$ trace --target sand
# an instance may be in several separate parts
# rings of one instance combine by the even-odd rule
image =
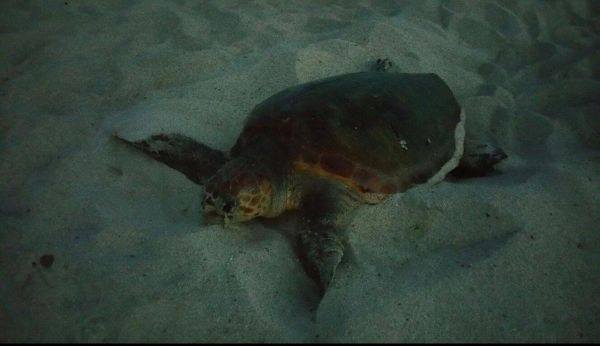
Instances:
[[[600,143],[599,6],[597,1],[170,1],[1,1],[0,11],[0,341],[61,342],[144,341],[247,342],[439,342],[444,341],[559,342],[600,342]],[[248,112],[258,102],[286,87],[323,77],[366,69],[370,62],[379,57],[389,57],[402,72],[436,72],[450,85],[468,115],[467,130],[498,143],[510,156],[493,176],[421,186],[359,210],[350,228],[351,253],[340,267],[335,283],[319,303],[316,287],[303,271],[285,234],[287,226],[274,222],[255,222],[233,229],[203,225],[199,198],[202,189],[177,172],[109,140],[114,130],[133,140],[161,132],[180,132],[224,151],[234,143]]]

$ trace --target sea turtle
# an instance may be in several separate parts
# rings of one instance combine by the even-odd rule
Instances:
[[[204,145],[180,134],[158,134],[136,142],[115,136],[184,174],[194,182],[205,186],[202,206],[205,214],[213,213],[223,217],[225,222],[243,222],[259,217],[274,218],[287,210],[300,209],[299,255],[307,272],[317,283],[323,292],[331,283],[346,246],[346,228],[354,209],[364,203],[377,203],[392,194],[404,191],[417,184],[438,182],[458,166],[458,175],[481,175],[490,171],[492,166],[506,157],[501,149],[488,145],[469,145],[464,139],[464,113],[447,84],[437,74],[412,74],[384,72],[387,60],[378,60],[374,71],[345,74],[319,80],[285,89],[262,102],[252,110],[236,143],[227,154]]]

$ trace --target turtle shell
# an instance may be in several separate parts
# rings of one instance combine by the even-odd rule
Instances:
[[[253,152],[277,160],[274,164],[290,168],[294,171],[321,176],[340,181],[364,195],[373,194],[385,195],[406,190],[412,185],[425,182],[434,176],[455,155],[459,145],[455,138],[455,130],[462,124],[461,109],[452,92],[443,80],[435,74],[405,74],[374,72],[363,72],[337,76],[300,85],[283,90],[256,106],[251,113],[240,136],[231,151],[233,157]]]

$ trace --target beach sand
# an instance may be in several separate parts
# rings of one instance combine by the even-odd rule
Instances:
[[[0,341],[100,342],[104,341],[269,342],[491,342],[600,342],[600,4],[596,1],[169,1],[4,1],[0,6]],[[203,225],[199,201],[202,189],[177,172],[109,139],[114,130],[133,140],[159,132],[180,132],[223,151],[233,145],[251,107],[285,87],[328,76],[365,70],[375,58],[389,57],[400,71],[438,73],[450,86],[468,115],[467,130],[497,142],[509,156],[492,176],[417,187],[374,206],[360,208],[350,228],[351,253],[342,263],[335,282],[320,302],[316,286],[306,275],[285,232],[294,222],[255,221],[233,229]]]

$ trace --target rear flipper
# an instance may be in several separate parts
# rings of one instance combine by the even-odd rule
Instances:
[[[480,177],[490,174],[494,170],[494,166],[501,161],[507,158],[506,154],[502,149],[491,144],[466,140],[465,139],[464,148],[464,153],[457,168],[450,172],[450,176],[457,178]]]
[[[459,163],[458,167],[448,174],[452,177],[458,178],[477,177],[484,176],[490,174],[494,169],[495,165],[507,157],[506,153],[500,148],[492,144],[471,139],[473,137],[468,137],[464,143],[464,153]],[[377,58],[370,66],[370,71],[387,72],[395,70],[393,62],[387,58]],[[467,135],[471,133],[469,131]]]
[[[162,162],[186,175],[186,177],[197,184],[201,184],[221,167],[222,167],[228,159],[224,153],[197,142],[190,138],[179,134],[162,134],[154,135],[144,140],[132,142],[122,138],[115,134],[114,137],[130,146],[142,151],[156,160]]]

